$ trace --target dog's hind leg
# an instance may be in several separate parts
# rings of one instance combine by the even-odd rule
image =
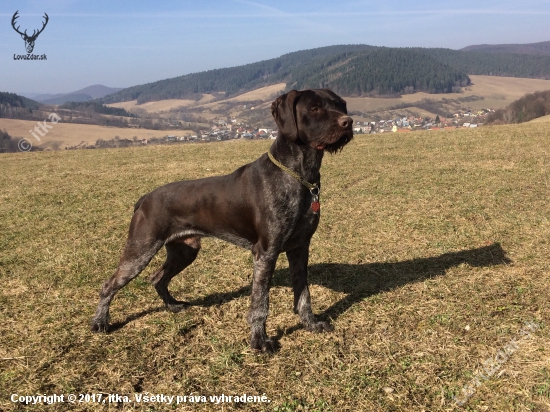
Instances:
[[[163,242],[157,239],[148,242],[138,237],[132,237],[132,239],[128,239],[125,249],[120,259],[119,265],[112,276],[103,283],[100,293],[100,298],[96,312],[91,324],[91,332],[97,332],[107,331],[109,322],[109,306],[115,294],[132,280],[139,275],[162,246]]]
[[[167,309],[173,312],[178,312],[184,309],[188,306],[188,302],[179,301],[172,297],[168,290],[168,286],[172,278],[192,263],[195,259],[201,247],[199,237],[189,237],[191,238],[177,239],[166,244],[167,256],[166,260],[160,269],[151,275],[150,279],[159,295],[165,303]]]

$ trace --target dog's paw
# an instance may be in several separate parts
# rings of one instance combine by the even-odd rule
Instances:
[[[179,301],[176,302],[178,303],[172,303],[166,304],[166,309],[171,312],[173,313],[177,313],[182,311],[188,308],[191,305],[187,302]]]
[[[102,320],[93,319],[90,328],[91,332],[96,333],[104,332],[108,332],[108,330],[109,326],[108,321]]]
[[[318,333],[323,332],[331,332],[335,329],[334,328],[329,322],[322,321],[318,321],[320,322],[314,322],[310,324],[306,325],[304,325],[306,330]]]
[[[275,352],[277,348],[276,342],[266,337],[263,337],[255,339],[253,338],[250,345],[253,350],[255,350],[259,351],[263,353],[271,354]]]

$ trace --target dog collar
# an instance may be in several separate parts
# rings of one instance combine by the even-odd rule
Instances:
[[[278,167],[293,177],[310,191],[312,198],[311,208],[314,213],[318,213],[320,209],[319,195],[320,191],[319,187],[317,183],[311,183],[302,178],[296,173],[285,166],[275,159],[270,150],[268,150],[267,154],[270,160]]]

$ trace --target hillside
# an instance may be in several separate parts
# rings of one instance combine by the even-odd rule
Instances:
[[[86,101],[88,102],[79,102],[71,101],[59,106],[60,109],[64,109],[73,110],[81,112],[95,113],[115,116],[130,117],[136,117],[136,115],[128,112],[122,108],[118,108],[102,105],[96,102]]]
[[[462,51],[472,51],[488,53],[505,53],[522,54],[539,55],[550,56],[550,40],[545,42],[523,44],[499,44],[493,45],[489,44],[473,45],[460,49]]]
[[[157,100],[198,98],[205,93],[217,94],[221,99],[244,93],[258,88],[283,82],[287,84],[287,88],[310,88],[329,87],[344,95],[387,94],[410,93],[416,91],[442,93],[469,83],[466,73],[460,72],[418,52],[404,49],[379,48],[365,45],[348,45],[327,47],[286,54],[278,58],[241,66],[196,73],[125,89],[101,99],[103,103],[137,100],[138,104]],[[433,74],[437,73],[438,78],[434,83]]]
[[[0,92],[0,118],[20,118],[29,119],[33,117],[33,110],[39,109],[42,105],[35,101],[14,93]]]
[[[550,90],[550,80],[471,75],[472,84],[464,88],[461,93],[448,93],[432,94],[421,92],[388,98],[344,96],[347,102],[348,109],[355,121],[362,122],[408,116],[435,118],[437,114],[443,117],[451,116],[455,113],[469,110],[476,111],[487,108],[496,109],[504,108],[527,93],[543,90]],[[214,100],[212,95],[204,95],[200,101],[177,99],[149,102],[139,105],[136,100],[108,105],[121,108],[144,117],[157,117],[167,119],[177,119],[181,121],[196,121],[199,116],[204,122],[212,124],[221,119],[230,122],[233,118],[239,123],[244,123],[256,127],[275,127],[270,112],[270,106],[275,96],[283,92],[286,84],[280,83],[275,85],[262,88],[227,99]]]
[[[127,88],[99,100],[103,103],[112,103],[135,100],[140,104],[151,101],[170,99],[200,99],[203,94],[217,94],[225,98],[235,96],[258,88],[283,82],[288,84],[294,72],[307,70],[308,67],[321,65],[334,60],[344,60],[349,56],[357,52],[376,49],[372,46],[358,45],[348,45],[346,46],[332,46],[290,53],[276,58],[236,67],[211,70],[203,72],[195,73]]]
[[[196,134],[200,130],[209,130],[216,121],[223,119],[229,123],[233,118],[240,124],[246,124],[253,128],[275,128],[269,109],[274,97],[283,92],[286,83],[279,83],[274,85],[257,89],[228,99],[216,100],[213,95],[203,95],[202,100],[163,100],[139,105],[134,101],[110,104],[111,108],[100,106],[97,102],[69,103],[55,108],[30,101],[13,94],[4,94],[4,103],[0,105],[0,130],[6,130],[11,136],[31,138],[34,147],[46,149],[94,145],[98,139],[109,140],[118,136],[122,139],[148,139],[170,135],[185,136]],[[408,116],[435,118],[437,114],[446,117],[453,113],[488,108],[501,110],[526,94],[550,89],[550,80],[471,75],[472,84],[464,88],[460,94],[453,93],[430,94],[423,92],[388,98],[344,96],[354,120],[362,122]],[[28,131],[36,126],[36,121],[43,121],[53,110],[63,119],[38,142],[33,140]],[[24,122],[10,119],[23,119],[28,121]],[[96,128],[92,125],[112,127]]]
[[[0,92],[0,130],[5,119],[13,119],[43,121],[53,113],[57,115],[62,123],[70,123],[96,125],[125,128],[140,128],[156,130],[179,130],[186,127],[198,127],[198,123],[188,118],[184,124],[176,119],[151,118],[147,116],[141,118],[134,113],[130,113],[122,108],[109,107],[94,101],[79,102],[72,101],[56,106],[44,104],[13,93]]]
[[[348,104],[348,109],[353,110],[373,112],[386,109],[406,103],[414,104],[424,99],[439,101],[446,99],[462,99],[467,101],[467,106],[472,109],[480,109],[486,107],[496,109],[503,108],[527,93],[543,90],[550,90],[550,80],[516,78],[506,77],[471,75],[472,84],[464,89],[460,94],[430,94],[422,92],[389,98],[377,98],[344,96]],[[188,110],[201,110],[201,115],[206,115],[209,110],[214,114],[219,113],[226,102],[264,102],[269,103],[279,94],[283,93],[286,83],[280,83],[275,85],[262,88],[225,100],[214,100],[213,95],[204,95],[200,101],[177,99],[156,101],[138,104],[136,100],[110,104],[108,106],[123,108],[132,112],[143,112],[149,114],[161,115],[179,113]],[[234,113],[238,117],[238,113]]]
[[[539,91],[531,94],[527,94],[519,99],[513,102],[505,108],[497,110],[489,115],[488,122],[493,124],[518,123],[528,122],[535,119],[550,115],[550,90],[545,91]]]
[[[527,78],[550,79],[550,56],[534,55],[527,55],[507,53],[486,53],[475,51],[462,51],[447,49],[423,49],[415,48],[418,52],[422,52],[455,69],[466,72],[470,75],[485,75],[515,77]]]
[[[530,121],[532,123],[546,123],[550,122],[550,115],[546,115],[541,117],[540,117]]]
[[[72,94],[55,95],[55,97],[49,98],[40,101],[45,104],[56,105],[61,105],[68,102],[86,102],[92,100],[91,96],[87,94],[81,94],[76,93]]]
[[[289,88],[303,89],[308,88],[323,88],[327,87],[344,96],[362,96],[371,94],[379,96],[409,94],[418,92],[435,93],[448,93],[459,91],[462,86],[470,85],[470,80],[465,73],[454,69],[432,57],[416,51],[403,49],[387,48],[381,48],[358,53],[338,55],[331,59],[308,65],[300,70],[293,72],[287,83]]]
[[[445,49],[403,48],[387,48],[364,45],[338,45],[289,53],[276,58],[240,66],[200,72],[127,88],[98,100],[108,104],[135,100],[139,104],[154,101],[173,99],[198,100],[205,94],[210,94],[219,99],[232,97],[255,89],[284,82],[288,88],[329,87],[346,96],[385,95],[397,95],[417,92],[438,93],[456,92],[469,83],[468,75],[485,75],[550,79],[550,56],[536,56],[513,54],[496,54]]]
[[[27,109],[37,109],[43,105],[34,100],[12,93],[4,92],[0,92],[0,104],[4,104],[9,105],[13,107],[17,107]]]

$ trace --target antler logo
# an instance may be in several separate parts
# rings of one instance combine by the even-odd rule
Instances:
[[[44,13],[45,20],[43,23],[43,27],[39,31],[34,30],[31,36],[27,35],[27,29],[22,33],[19,29],[20,26],[15,27],[16,20],[19,16],[17,10],[13,15],[11,23],[13,28],[17,33],[21,35],[21,36],[25,42],[25,46],[28,53],[32,53],[34,48],[35,42],[39,34],[43,31],[47,24],[49,20],[48,14]]]

